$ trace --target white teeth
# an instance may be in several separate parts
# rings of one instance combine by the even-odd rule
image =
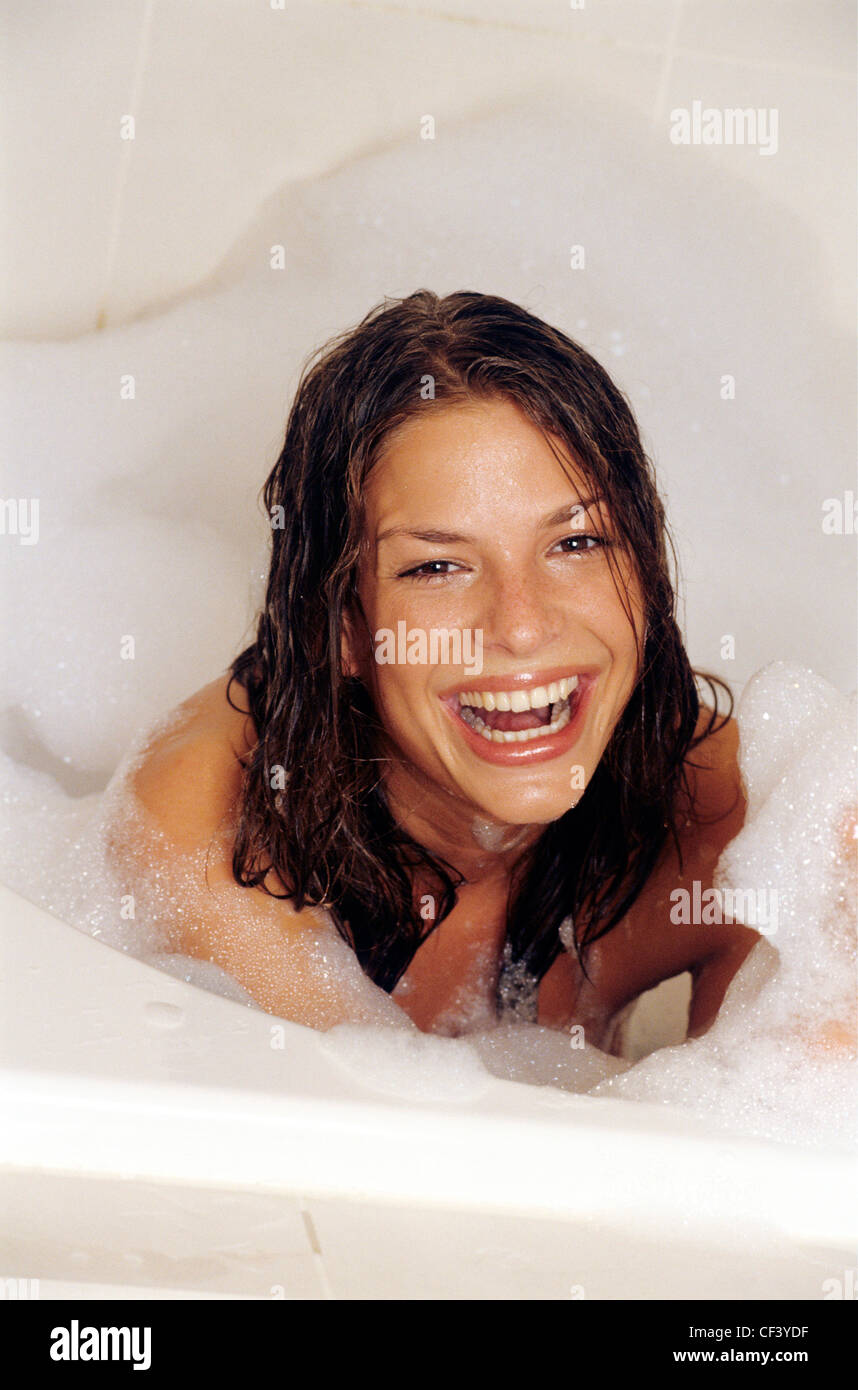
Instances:
[[[471,708],[484,708],[489,711],[495,710],[521,712],[531,709],[541,709],[564,700],[578,687],[579,679],[576,675],[550,684],[546,687],[537,687],[527,690],[517,690],[509,692],[484,692],[472,691],[459,693],[458,698],[460,706],[467,706]]]
[[[514,731],[503,731],[490,729],[478,715],[473,714],[471,707],[463,709],[461,715],[464,721],[486,740],[498,743],[523,742],[553,734],[560,731],[569,721],[571,714],[569,704],[564,702],[554,720],[550,723],[533,729]]]

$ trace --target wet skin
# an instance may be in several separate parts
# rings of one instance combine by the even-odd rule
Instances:
[[[638,664],[634,630],[623,602],[631,603],[640,629],[641,598],[628,558],[617,548],[609,517],[600,503],[590,502],[586,482],[568,477],[542,434],[510,402],[438,410],[411,420],[392,436],[366,487],[366,529],[373,541],[358,580],[361,615],[354,616],[343,654],[349,670],[368,684],[388,736],[391,767],[386,790],[399,819],[421,842],[449,856],[463,871],[482,860],[472,832],[476,815],[501,827],[532,827],[529,839],[537,838],[541,827],[565,813],[580,795],[571,791],[570,767],[577,763],[589,781],[633,688]],[[588,710],[574,747],[533,754],[534,743],[504,745],[505,764],[486,761],[447,702],[457,690],[530,688],[578,671],[586,679]],[[376,663],[372,649],[372,635],[404,620],[409,629],[468,629],[482,633],[483,672],[468,675],[463,667]],[[607,560],[610,546],[622,575],[619,588]]]
[[[567,456],[563,468],[549,442],[512,403],[494,401],[427,411],[390,435],[366,488],[366,546],[342,651],[343,669],[367,683],[385,730],[386,788],[391,810],[414,838],[456,866],[466,879],[455,909],[419,948],[394,998],[420,1028],[455,1032],[455,1005],[463,990],[491,999],[503,941],[510,872],[517,857],[580,798],[635,685],[643,609],[638,580],[606,510]],[[694,805],[683,818],[684,873],[668,846],[630,914],[591,952],[588,983],[571,957],[562,952],[539,989],[539,1021],[555,1028],[582,1022],[591,1043],[608,1045],[614,1021],[629,1002],[658,982],[689,969],[695,982],[688,1031],[704,1032],[714,1018],[730,980],[758,937],[742,926],[677,927],[669,921],[669,891],[699,878],[706,889],[722,848],[741,828],[745,809],[736,764],[736,729],[733,722],[694,752]],[[197,843],[227,814],[238,792],[238,757],[255,739],[251,722],[225,704],[225,681],[216,682],[186,704],[185,720],[163,746],[153,745],[136,778],[136,790],[167,832],[186,844]],[[458,692],[529,691],[577,674],[569,724],[557,732],[501,744],[481,738],[461,717]],[[376,662],[375,635],[402,622],[411,630],[468,629],[482,633],[482,673],[468,675],[462,666]],[[214,922],[185,945],[188,952],[219,960],[272,1012],[279,1012],[276,984],[254,987],[255,973],[233,942],[226,950]],[[277,929],[295,938],[302,916],[281,903]],[[193,758],[195,791],[179,781],[182,759]],[[511,721],[536,727],[540,716]],[[276,930],[266,949],[276,954]],[[201,762],[212,772],[200,779]]]

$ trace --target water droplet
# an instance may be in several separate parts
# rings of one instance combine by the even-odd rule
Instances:
[[[167,1029],[177,1028],[182,1024],[184,1017],[183,1007],[163,1001],[152,1001],[145,1005],[144,1012],[148,1023],[154,1028]]]

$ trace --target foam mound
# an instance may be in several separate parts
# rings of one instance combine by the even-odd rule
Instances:
[[[810,1144],[855,1140],[858,1129],[858,1052],[856,1042],[856,698],[846,698],[809,670],[776,662],[751,679],[736,711],[740,733],[740,765],[748,803],[746,823],[719,860],[714,887],[747,895],[749,887],[777,903],[776,928],[755,946],[731,984],[715,1023],[703,1037],[651,1054],[623,1075],[598,1084],[591,1093],[677,1105],[746,1133]]]

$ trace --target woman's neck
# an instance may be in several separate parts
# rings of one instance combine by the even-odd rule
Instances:
[[[385,782],[385,796],[391,813],[399,826],[414,840],[436,857],[452,865],[470,885],[508,877],[525,851],[537,842],[544,829],[542,825],[510,825],[495,820],[444,792],[435,785],[423,785],[412,776],[393,772]]]

